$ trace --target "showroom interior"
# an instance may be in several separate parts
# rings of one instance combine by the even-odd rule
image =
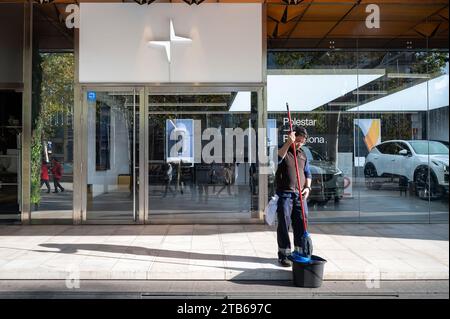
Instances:
[[[264,207],[275,191],[276,150],[284,142],[289,127],[285,103],[290,105],[294,124],[306,126],[309,135],[305,150],[313,173],[312,192],[308,201],[310,222],[315,223],[448,223],[449,126],[448,1],[440,0],[353,1],[275,0],[166,0],[146,1],[98,0],[8,0],[0,2],[0,223],[27,224],[264,223]],[[180,41],[169,50],[159,44],[173,35]],[[148,42],[142,49],[133,47],[142,37]],[[185,139],[175,155],[171,151],[180,141],[173,136]],[[151,25],[153,15],[160,12],[161,22]],[[222,21],[213,21],[217,12],[224,12]],[[268,162],[259,157],[260,147],[268,156]],[[55,176],[60,169],[60,188],[56,188]],[[133,31],[135,27],[146,26],[142,34]],[[127,25],[131,15],[136,21]]]

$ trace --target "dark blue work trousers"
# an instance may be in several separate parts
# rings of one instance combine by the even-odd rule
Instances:
[[[288,257],[291,253],[291,245],[289,237],[289,228],[292,223],[294,239],[294,250],[301,251],[302,239],[304,232],[299,194],[292,192],[276,192],[279,197],[277,205],[277,214],[278,224],[277,231],[278,253],[278,257],[281,259]],[[303,206],[305,211],[306,223],[308,219],[308,207],[305,199],[303,199]]]

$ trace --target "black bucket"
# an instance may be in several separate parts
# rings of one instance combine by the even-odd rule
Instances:
[[[322,285],[324,269],[325,264],[327,261],[320,257],[313,255],[311,257],[311,261],[307,263],[295,261],[295,258],[292,262],[293,281],[295,286],[299,287],[310,288],[317,288]]]

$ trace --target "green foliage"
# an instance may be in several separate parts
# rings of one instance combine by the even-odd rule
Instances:
[[[445,66],[449,59],[448,53],[444,52],[430,52],[432,53],[424,52],[416,52],[415,55],[415,60],[411,68],[413,74],[414,73],[427,74],[442,73],[442,70]]]
[[[41,118],[38,118],[35,122],[35,130],[33,131],[31,143],[31,203],[37,205],[41,202],[40,187],[41,182],[40,177],[42,158],[42,149],[43,151],[42,142],[42,128],[43,124]]]
[[[64,116],[68,114],[72,108],[74,96],[74,59],[73,54],[61,54],[47,53],[42,55],[42,74],[41,97],[41,109],[39,117],[43,120],[44,137],[52,136],[53,128],[51,122],[58,114]]]
[[[357,59],[358,55],[352,52],[341,51],[335,51],[323,52],[324,51],[313,52],[276,51],[278,52],[269,52],[269,68],[280,69],[316,69],[339,68],[347,69],[357,67]]]
[[[426,51],[414,52],[409,51],[388,53],[389,52],[368,52],[364,51],[358,52],[345,51],[311,52],[287,51],[268,52],[269,68],[276,69],[329,69],[337,68],[344,69],[367,68],[383,68],[396,67],[399,61],[403,67],[408,67],[410,73],[431,74],[441,72],[448,61],[449,57],[447,52],[430,52]]]
[[[381,120],[382,125],[381,128],[381,135],[383,138],[383,140],[398,139],[411,139],[412,125],[411,118],[411,114],[402,114],[396,113],[398,114],[385,114],[377,115]]]
[[[278,69],[307,69],[311,68],[311,64],[313,60],[315,60],[317,53],[312,54],[305,52],[291,52],[288,51],[284,52],[270,52],[269,57],[271,56],[273,61]]]
[[[52,119],[59,115],[67,115],[72,110],[74,94],[74,58],[73,54],[66,54],[44,53],[34,57],[36,62],[33,68],[33,88],[34,92],[33,101],[33,113],[34,123],[31,144],[31,203],[37,205],[41,202],[40,187],[40,178],[41,166],[43,155],[43,142],[53,135],[54,128],[52,124]]]

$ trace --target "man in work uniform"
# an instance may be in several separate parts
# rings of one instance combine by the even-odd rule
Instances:
[[[288,267],[293,264],[288,258],[291,254],[291,245],[288,231],[292,222],[294,238],[294,250],[301,254],[304,229],[302,217],[294,156],[292,144],[295,143],[298,166],[299,170],[300,182],[306,219],[308,215],[306,200],[310,194],[312,177],[306,155],[301,148],[306,143],[307,137],[307,132],[304,127],[298,126],[289,134],[285,143],[278,151],[278,166],[275,177],[276,185],[276,192],[279,197],[277,207],[278,229],[277,227],[278,259],[281,266]]]

